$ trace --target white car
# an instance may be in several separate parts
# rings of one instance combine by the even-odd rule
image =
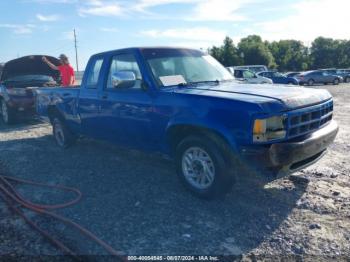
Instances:
[[[249,70],[243,69],[234,69],[233,75],[238,81],[242,81],[251,84],[273,84],[273,82],[271,79],[264,77],[260,76]]]
[[[237,69],[244,69],[249,70],[255,73],[258,73],[262,71],[266,71],[269,69],[264,65],[246,65],[242,66],[236,66],[230,67],[232,71],[233,71]]]

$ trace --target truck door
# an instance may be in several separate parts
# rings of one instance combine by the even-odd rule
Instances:
[[[101,137],[101,133],[98,127],[100,122],[99,115],[99,107],[100,103],[98,90],[101,76],[101,70],[103,63],[103,57],[96,57],[91,59],[84,75],[83,83],[82,83],[78,105],[81,122],[81,132],[86,135],[94,137],[99,138]]]
[[[101,126],[108,139],[129,146],[139,148],[147,148],[152,147],[151,135],[150,130],[151,129],[152,99],[149,92],[143,88],[142,79],[142,75],[140,71],[139,65],[133,53],[118,54],[112,57],[107,70],[108,75],[100,95],[100,110]],[[131,72],[135,75],[136,79],[133,86],[123,87],[118,87],[113,85],[112,76],[120,71]]]

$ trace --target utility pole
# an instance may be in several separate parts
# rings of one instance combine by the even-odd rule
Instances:
[[[76,31],[74,28],[74,40],[75,48],[76,62],[76,68],[77,72],[79,71],[78,58],[77,43]]]

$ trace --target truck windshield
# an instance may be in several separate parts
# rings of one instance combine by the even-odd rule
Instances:
[[[203,83],[224,81],[233,80],[233,76],[217,61],[212,57],[196,50],[184,49],[144,49],[142,52],[154,75],[160,86],[167,86],[190,83]]]

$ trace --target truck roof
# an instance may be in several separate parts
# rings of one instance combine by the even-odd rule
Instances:
[[[133,47],[117,49],[103,52],[95,54],[92,56],[97,56],[110,54],[115,52],[118,51],[118,52],[123,51],[128,51],[128,52],[132,51],[139,50],[156,49],[174,49],[191,50],[195,50],[203,53],[203,51],[196,49],[184,47],[178,47],[160,46],[150,46],[146,47]]]

